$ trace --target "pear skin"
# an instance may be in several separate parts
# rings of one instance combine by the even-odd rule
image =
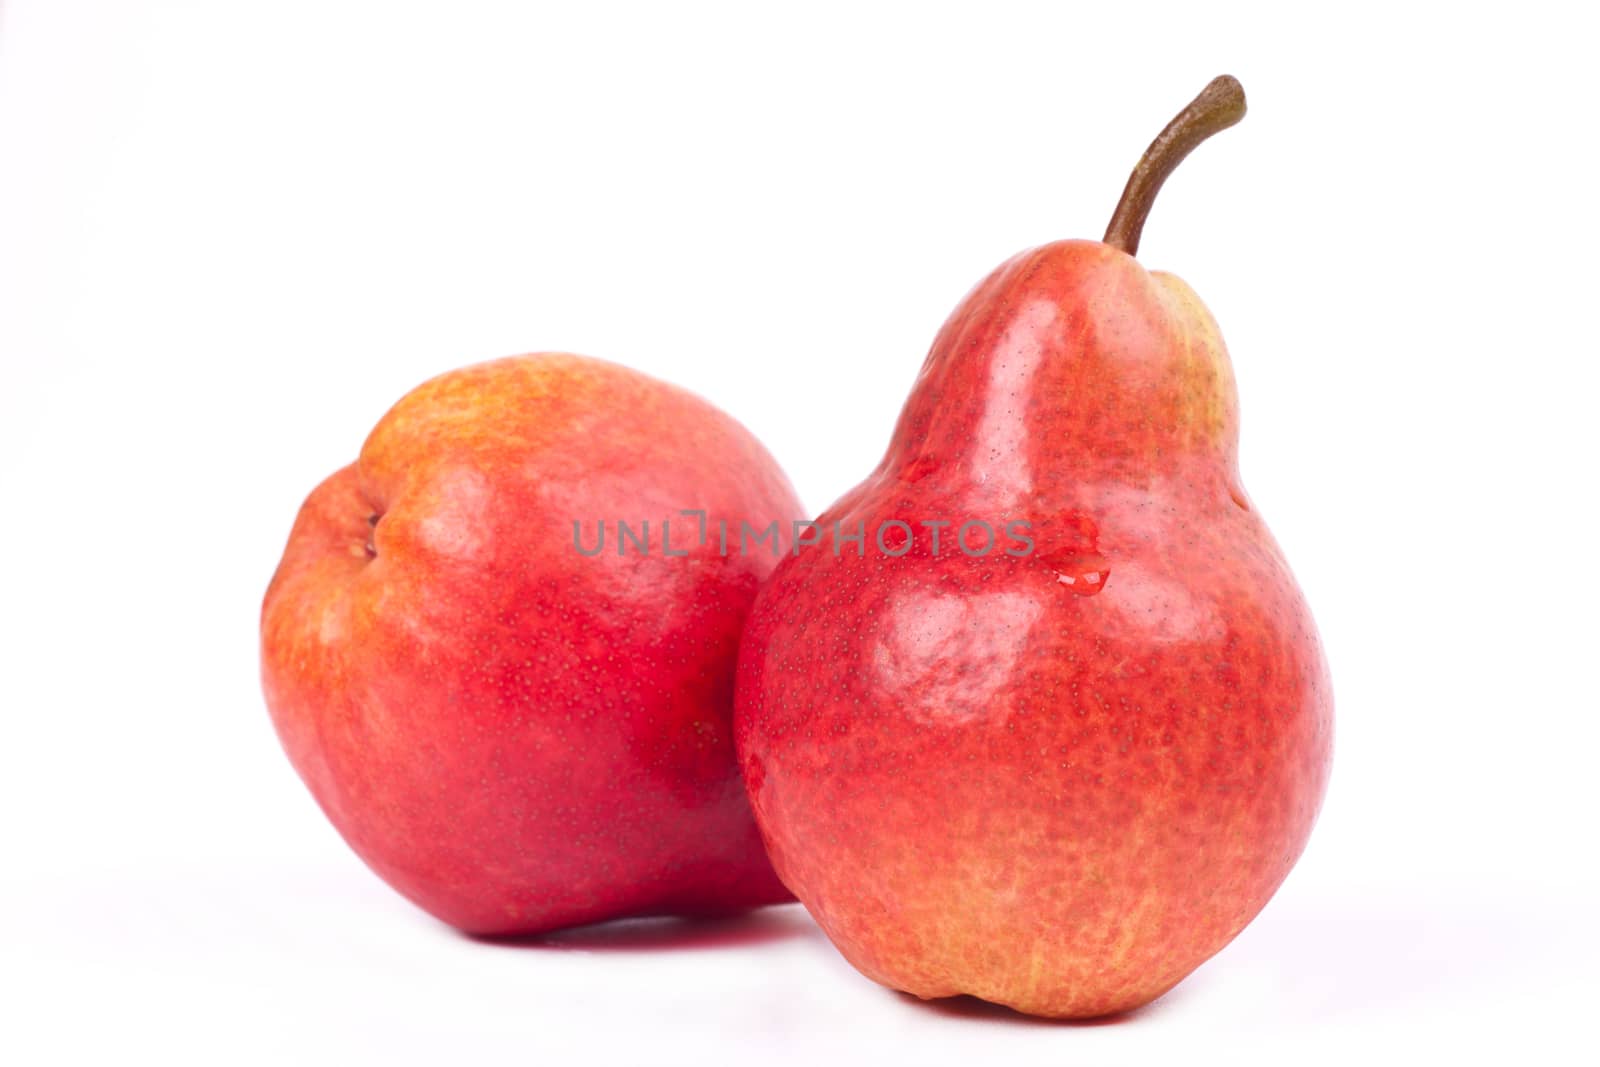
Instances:
[[[965,993],[1045,1017],[1093,1017],[1130,1010],[1159,997],[1236,937],[1279,887],[1306,844],[1330,775],[1332,686],[1313,620],[1284,556],[1238,479],[1238,403],[1229,358],[1217,325],[1188,285],[1133,258],[1141,214],[1103,241],[1065,240],[1020,253],[980,282],[944,324],[921,371],[881,464],[817,520],[831,540],[789,556],[760,590],[743,635],[737,678],[735,740],[754,811],[777,872],[849,961],[872,980],[926,999]],[[1137,194],[1173,167],[1171,139]]]

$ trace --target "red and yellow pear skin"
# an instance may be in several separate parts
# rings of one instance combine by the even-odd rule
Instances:
[[[1231,368],[1217,325],[1188,286],[1099,241],[1061,241],[1020,254],[990,275],[957,308],[934,343],[881,464],[818,520],[828,538],[866,528],[865,554],[854,544],[810,546],[783,562],[763,587],[746,626],[739,664],[735,738],[757,819],[778,873],[843,953],[868,978],[927,999],[965,993],[1045,1017],[1091,1017],[1133,1009],[1158,997],[1231,941],[1272,896],[1305,846],[1328,779],[1332,730],[1331,684],[1313,621],[1284,557],[1239,483],[1237,401]],[[987,522],[998,534],[988,555],[966,555],[953,540],[967,520]],[[889,557],[873,541],[887,519],[913,527],[910,550]],[[1031,552],[1003,531],[1015,519],[1030,523]],[[946,520],[937,556],[924,522]],[[904,550],[905,530],[889,526],[884,546]],[[965,542],[976,551],[987,539],[975,525]]]
[[[437,377],[407,395],[375,426],[356,462],[331,476],[305,501],[265,597],[261,623],[262,674],[267,704],[289,758],[332,823],[367,864],[401,893],[443,921],[478,935],[528,934],[629,915],[721,913],[790,899],[768,864],[739,779],[731,739],[733,673],[740,629],[760,581],[776,562],[771,552],[721,553],[717,524],[788,527],[799,506],[785,477],[763,447],[737,422],[688,392],[613,364],[566,354],[541,354],[475,365]],[[618,552],[615,523],[649,521],[650,551]],[[575,548],[573,522],[592,551],[601,521],[609,537],[598,556]],[[711,536],[700,537],[699,520],[680,509],[703,509]],[[663,552],[661,521],[669,521],[671,551]]]

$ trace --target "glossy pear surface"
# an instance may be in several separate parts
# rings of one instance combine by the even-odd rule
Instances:
[[[760,581],[774,564],[771,553],[725,554],[679,509],[701,509],[709,525],[787,523],[798,506],[786,478],[759,442],[734,420],[691,393],[612,363],[549,352],[450,371],[410,392],[381,419],[353,463],[329,477],[306,499],[265,597],[261,620],[262,675],[267,703],[288,757],[331,822],[367,864],[406,897],[447,923],[477,934],[527,934],[630,915],[720,913],[789,899],[763,852],[736,768],[731,736],[733,673],[741,625]],[[650,526],[650,550],[619,550],[618,521]],[[598,554],[579,552],[572,523],[582,523],[582,545],[593,550],[601,522],[610,536]],[[663,552],[661,521],[670,523],[674,556]]]
[[[1156,998],[1228,943],[1268,901],[1304,847],[1328,780],[1332,727],[1331,683],[1313,622],[1284,557],[1238,482],[1238,408],[1229,360],[1215,322],[1186,284],[1102,243],[1064,240],[1013,257],[969,294],[937,336],[878,469],[818,519],[827,537],[784,561],[762,588],[744,631],[734,733],[757,820],[778,873],[850,961],[873,980],[926,998],[966,993],[1043,1016],[1086,1017],[1127,1010]],[[997,536],[987,554],[970,554],[954,541],[967,521],[987,523]],[[1031,551],[1003,531],[1014,520],[1026,521]],[[964,544],[975,551],[987,541],[981,526],[968,526]],[[935,555],[928,522],[945,522]],[[833,540],[865,528],[864,545]]]

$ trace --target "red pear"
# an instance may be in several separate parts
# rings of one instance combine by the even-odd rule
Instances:
[[[1156,188],[1194,145],[1244,114],[1239,83],[1219,78],[1162,133],[1136,170],[1104,242],[1060,241],[1024,252],[1002,265],[965,298],[934,341],[881,464],[819,519],[820,539],[783,562],[763,587],[746,627],[739,664],[735,734],[746,784],[777,872],[852,964],[879,983],[926,998],[966,993],[1042,1016],[1087,1017],[1129,1010],[1160,996],[1233,939],[1275,892],[1306,844],[1329,774],[1333,698],[1313,620],[1282,553],[1239,483],[1234,375],[1216,323],[1187,284],[1144,268],[1132,254]]]
[[[354,463],[330,477],[305,501],[262,607],[262,672],[268,708],[290,759],[331,821],[362,859],[405,896],[447,923],[480,934],[524,934],[629,915],[718,913],[790,899],[768,864],[739,779],[731,738],[733,678],[740,627],[775,551],[723,551],[720,528],[787,526],[799,506],[784,475],[761,445],[734,420],[683,390],[607,362],[546,353],[491,362],[444,374],[408,394],[377,424]]]

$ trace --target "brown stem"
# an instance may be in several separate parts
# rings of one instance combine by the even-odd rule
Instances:
[[[1213,135],[1237,123],[1247,111],[1243,86],[1232,76],[1224,75],[1216,78],[1164,128],[1147,149],[1131,175],[1105,234],[1104,243],[1136,256],[1143,227],[1156,196],[1167,178],[1193,149]]]

